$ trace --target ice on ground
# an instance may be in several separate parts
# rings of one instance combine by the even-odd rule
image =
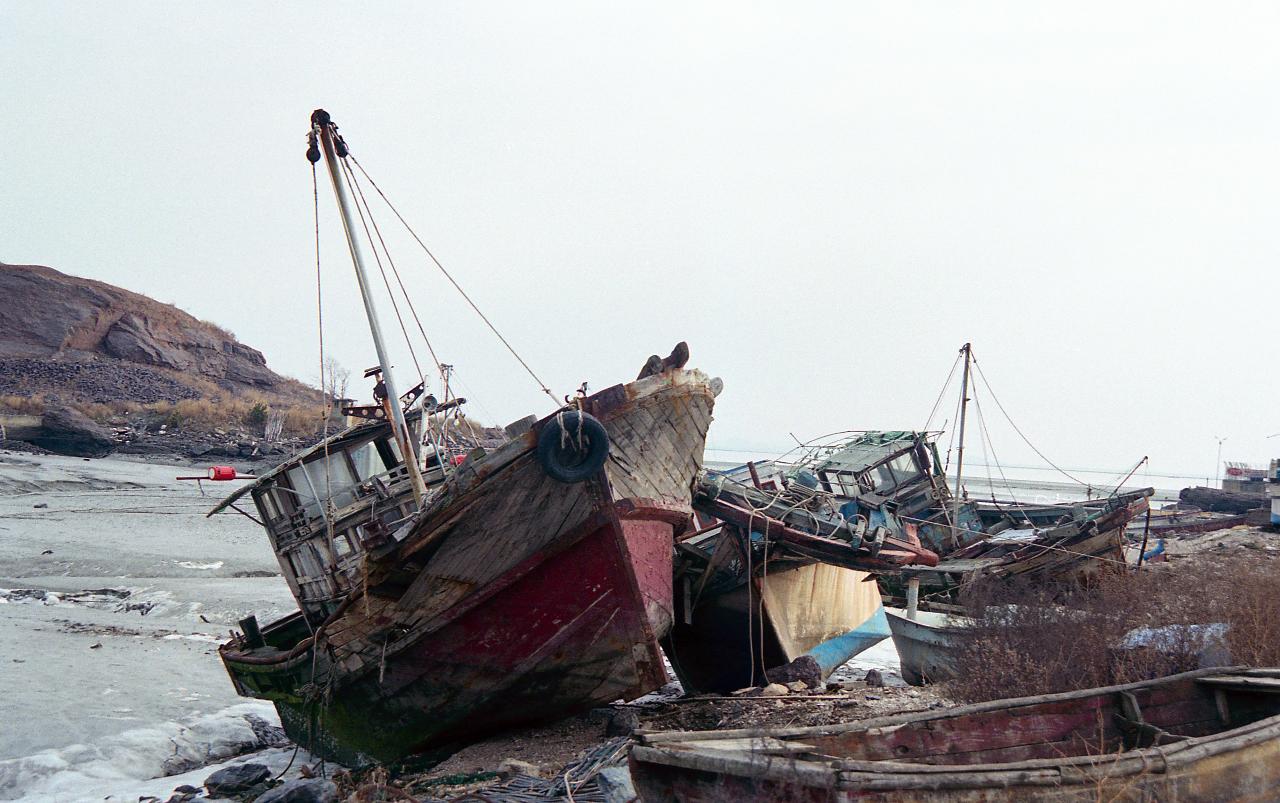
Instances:
[[[224,561],[216,561],[208,563],[200,563],[192,561],[176,561],[177,565],[186,568],[196,570],[215,570],[220,568],[224,565]]]
[[[886,685],[895,686],[907,686],[901,675],[900,659],[892,638],[886,638],[855,656],[833,672],[830,682],[862,681],[869,670],[876,669],[880,671]]]
[[[237,763],[233,758],[275,765],[275,772],[283,769],[294,749],[282,747],[272,728],[279,727],[276,714],[271,704],[252,700],[209,714],[194,716],[183,722],[163,722],[127,730],[94,743],[78,743],[0,762],[0,799],[28,801],[133,800],[150,793],[165,800],[175,787],[187,782],[196,787],[221,764]],[[313,760],[302,750],[295,767]],[[268,742],[278,747],[266,750]]]
[[[245,735],[243,710],[274,721],[272,706],[238,697],[217,655],[217,646],[241,617],[253,613],[265,624],[296,609],[262,528],[238,514],[204,517],[221,496],[202,496],[195,486],[174,480],[192,469],[128,462],[0,453],[0,689],[0,799],[101,800],[107,794],[148,794],[138,783],[164,770],[164,762],[206,750],[205,762],[229,756],[219,745],[235,744]],[[163,780],[161,799],[183,781]],[[228,493],[239,484],[229,483],[217,490]],[[196,785],[209,773],[199,770]],[[189,769],[170,763],[170,771]]]

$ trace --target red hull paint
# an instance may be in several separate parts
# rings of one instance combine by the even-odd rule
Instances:
[[[496,585],[498,590],[419,642],[389,659],[380,673],[367,675],[330,701],[311,737],[303,707],[284,702],[277,703],[289,734],[304,744],[313,737],[323,753],[391,760],[410,753],[452,752],[456,745],[504,728],[552,719],[648,691],[668,681],[657,642],[671,622],[671,522],[638,510],[599,525],[555,553],[535,555],[511,573],[519,579]]]

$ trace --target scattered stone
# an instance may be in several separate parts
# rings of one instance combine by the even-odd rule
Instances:
[[[807,683],[801,680],[797,680],[785,684],[790,691],[794,693],[808,691],[809,687]]]
[[[864,695],[864,700],[878,700],[882,699],[881,695],[869,694]]]
[[[821,668],[816,659],[808,655],[803,655],[788,664],[767,670],[766,674],[769,680],[774,683],[784,684],[796,681],[802,681],[810,688],[819,688],[823,682]]]
[[[789,691],[787,687],[778,683],[771,683],[760,690],[760,696],[767,697],[775,697],[788,695]]]
[[[100,649],[103,645],[100,643],[96,643],[92,645],[91,644],[90,649]]]
[[[225,797],[240,794],[265,781],[271,777],[271,772],[265,765],[254,763],[246,763],[229,766],[217,771],[204,780],[204,786],[210,796]]]
[[[38,503],[33,505],[33,509],[41,509],[48,508],[48,503]]]
[[[749,696],[759,691],[758,687],[745,687],[731,692],[731,696]]]
[[[625,708],[613,710],[605,725],[605,737],[629,736],[640,727],[639,717],[634,710]]]
[[[867,673],[864,681],[867,686],[878,688],[885,686],[882,673],[877,669],[870,669]]]
[[[508,758],[500,762],[496,769],[498,776],[503,780],[510,780],[518,775],[526,775],[534,777],[540,777],[540,770],[535,764],[517,759]]]
[[[53,407],[45,411],[42,418],[42,430],[39,436],[31,438],[32,442],[55,453],[74,456],[91,457],[104,457],[115,449],[116,444],[112,433],[77,411],[66,407]]]
[[[331,781],[324,779],[300,779],[287,782],[270,790],[254,799],[254,803],[335,803],[338,798],[337,786]]]
[[[41,555],[49,555],[54,554],[54,551],[50,549],[46,549],[41,552]]]
[[[178,786],[174,790],[175,793],[190,794],[200,793],[200,789],[196,787],[186,784]]]
[[[605,803],[631,803],[639,798],[631,778],[629,769],[625,766],[603,768],[596,777],[596,782]]]
[[[262,747],[281,747],[289,745],[290,741],[281,727],[272,724],[253,714],[246,714],[245,719],[250,726],[255,736]]]

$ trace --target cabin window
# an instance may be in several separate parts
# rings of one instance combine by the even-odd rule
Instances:
[[[895,487],[895,480],[892,472],[888,464],[881,464],[873,468],[870,473],[876,490],[882,493],[889,491]]]
[[[334,537],[333,544],[336,558],[341,559],[351,554],[354,550],[349,533],[336,533]]]
[[[375,442],[379,451],[382,455],[385,463],[389,468],[395,468],[400,466],[403,462],[400,449],[398,443],[393,439],[389,440],[380,440]]]
[[[265,521],[272,521],[277,519],[281,516],[279,508],[275,499],[273,490],[269,489],[265,489],[256,494],[256,500],[260,511],[263,516]]]
[[[379,517],[389,531],[394,531],[405,516],[398,507],[391,507],[381,513]]]
[[[889,462],[897,481],[897,485],[903,485],[920,479],[920,474],[910,453],[903,453]]]
[[[321,499],[325,498],[326,493],[330,494],[333,507],[340,508],[352,503],[355,499],[354,488],[356,481],[346,460],[344,451],[330,452],[327,459],[323,457],[305,464],[307,474],[316,493]]]
[[[320,517],[320,503],[312,483],[303,467],[296,466],[287,470],[286,474],[294,492],[296,507],[304,512],[305,517],[309,519]]]
[[[370,441],[354,449],[349,452],[357,477],[361,481],[366,481],[372,478],[386,473],[387,467],[377,448],[376,442]]]

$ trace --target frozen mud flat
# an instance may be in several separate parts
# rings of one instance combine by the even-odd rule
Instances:
[[[260,527],[235,513],[207,519],[203,515],[233,483],[204,484],[211,495],[203,497],[195,483],[177,482],[175,476],[200,473],[184,468],[128,462],[0,453],[0,689],[0,799],[100,800],[112,794],[146,795],[143,779],[194,770],[198,784],[210,771],[204,766],[265,743],[261,735],[277,720],[271,705],[237,698],[216,654],[216,647],[239,618],[251,612],[272,616],[288,614],[295,606]],[[184,781],[165,777],[165,793]]]

